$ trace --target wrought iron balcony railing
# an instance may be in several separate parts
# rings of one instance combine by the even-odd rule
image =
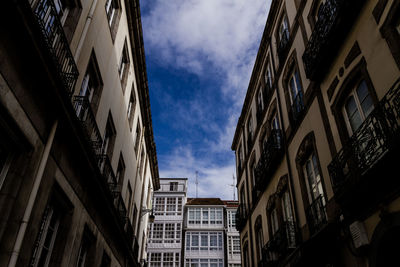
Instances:
[[[294,98],[291,107],[291,113],[293,121],[296,122],[300,119],[303,109],[304,111],[305,106],[304,105],[303,94],[300,90]]]
[[[289,33],[288,29],[285,29],[281,36],[277,47],[277,51],[280,63],[281,62],[285,59],[285,56],[288,50],[289,37]]]
[[[100,160],[102,153],[102,145],[103,141],[95,119],[95,116],[92,110],[91,105],[87,97],[83,96],[74,96],[73,100],[73,104],[75,109],[76,115],[80,121],[86,135],[86,139],[91,143],[94,154],[98,157],[98,160]]]
[[[350,27],[351,20],[355,17],[360,6],[362,6],[362,1],[358,0],[349,1],[341,0],[326,0],[320,11],[312,33],[304,52],[303,56],[303,60],[307,77],[313,80],[319,77],[321,72],[324,68],[320,66],[327,65],[335,57],[333,52],[343,39],[346,32]]]
[[[267,140],[264,144],[262,153],[255,170],[255,184],[254,189],[261,191],[267,186],[270,180],[271,176],[278,161],[283,152],[282,139],[282,133],[280,129],[273,129],[270,135]]]
[[[310,205],[306,211],[306,215],[309,228],[310,232],[311,235],[319,231],[323,226],[327,224],[327,217],[325,205],[325,198],[323,195],[319,195]]]
[[[247,209],[247,204],[243,203],[240,203],[237,209],[236,215],[235,220],[236,218],[236,229],[239,231],[241,231],[244,227],[246,225],[248,212]]]
[[[108,185],[110,192],[114,195],[120,193],[120,191],[117,185],[117,182],[116,177],[112,168],[110,160],[108,156],[109,155],[103,154],[100,161],[99,167],[104,179]]]
[[[70,50],[69,45],[53,0],[29,0],[32,10],[41,30],[42,36],[47,47],[51,55],[53,61],[61,77],[64,87],[70,97],[72,95],[79,73],[73,56]]]
[[[296,224],[292,221],[287,221],[282,223],[282,224],[272,237],[263,248],[262,253],[262,266],[268,266],[272,265],[285,256],[289,254],[289,252],[296,248],[298,244]]]
[[[363,175],[379,161],[381,160],[384,155],[395,147],[394,144],[399,141],[400,133],[400,79],[398,79],[370,114],[361,125],[354,133],[348,141],[332,160],[328,167],[334,191],[338,192],[349,180],[354,179]]]

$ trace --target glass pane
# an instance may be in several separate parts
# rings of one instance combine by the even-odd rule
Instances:
[[[372,99],[370,94],[369,93],[368,88],[365,81],[363,80],[357,89],[357,95],[359,99],[360,104],[365,117],[366,117],[370,114],[374,107]]]
[[[351,127],[353,131],[357,130],[359,126],[360,126],[362,122],[360,114],[357,108],[355,100],[353,96],[351,96],[347,101],[345,107],[349,121]]]

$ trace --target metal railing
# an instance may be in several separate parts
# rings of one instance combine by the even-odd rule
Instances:
[[[237,209],[236,216],[235,215],[236,225],[236,229],[239,231],[241,231],[244,227],[246,225],[248,212],[247,209],[247,204],[245,203],[240,203]]]
[[[280,226],[278,230],[273,234],[271,239],[265,245],[262,250],[262,266],[268,266],[276,262],[297,247],[298,243],[297,238],[297,230],[295,222],[291,221],[284,221]]]
[[[103,154],[100,161],[100,170],[102,174],[104,179],[108,185],[110,190],[110,191],[113,195],[120,192],[120,191],[117,184],[118,182],[116,179],[116,177],[112,168],[110,160],[108,156],[109,155]]]
[[[94,154],[100,159],[103,153],[102,148],[103,141],[99,130],[96,121],[95,116],[91,107],[91,104],[86,96],[74,96],[73,100],[73,104],[77,117],[80,121],[86,135],[86,139],[91,143]]]
[[[340,16],[340,11],[342,10],[343,4],[347,1],[341,0],[326,0],[322,7],[310,38],[305,49],[303,56],[303,60],[307,77],[311,77],[313,72],[317,67],[319,63],[323,58],[321,57],[321,53],[333,37],[333,32],[338,21]]]
[[[72,95],[79,73],[73,56],[70,50],[68,42],[61,23],[53,0],[29,0],[33,13],[40,27],[42,35],[48,50],[49,50],[54,63],[61,76],[61,79],[66,90],[69,96]]]
[[[327,224],[327,217],[325,205],[325,198],[323,195],[319,195],[310,205],[306,211],[307,220],[310,232],[311,235],[319,231],[323,226]]]
[[[395,144],[399,142],[400,132],[400,79],[398,79],[381,100],[375,108],[337,154],[328,166],[329,171],[333,188],[336,192],[346,184],[348,180],[356,177],[360,177],[371,168],[389,151],[395,147]]]
[[[265,143],[264,143],[262,152],[259,160],[256,167],[255,172],[255,188],[261,191],[267,186],[269,182],[271,177],[270,177],[274,170],[276,163],[283,151],[282,140],[282,131],[279,129],[273,129],[270,135]]]

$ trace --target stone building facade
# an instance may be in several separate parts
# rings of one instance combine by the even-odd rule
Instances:
[[[400,2],[391,0],[348,1],[336,0],[273,0],[271,6],[240,117],[237,126],[232,145],[236,155],[239,201],[236,227],[240,230],[243,266],[386,266],[390,263],[398,262],[400,218],[400,183],[395,174],[399,148],[400,76]]]
[[[151,193],[159,188],[158,166],[152,128],[150,105],[140,15],[139,1],[111,0],[25,0],[17,1],[7,0],[0,3],[0,136],[0,266],[138,266],[146,261],[146,251],[148,214],[142,210],[151,208]]]

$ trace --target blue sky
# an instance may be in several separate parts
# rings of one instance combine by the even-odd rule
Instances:
[[[195,197],[195,174],[197,170],[199,179],[198,197],[219,197],[223,199],[233,199],[232,175],[235,175],[235,160],[231,145],[237,121],[240,114],[251,73],[267,17],[270,1],[264,0],[140,0],[144,41],[149,85],[154,135],[157,149],[160,177],[189,177],[188,197]]]

